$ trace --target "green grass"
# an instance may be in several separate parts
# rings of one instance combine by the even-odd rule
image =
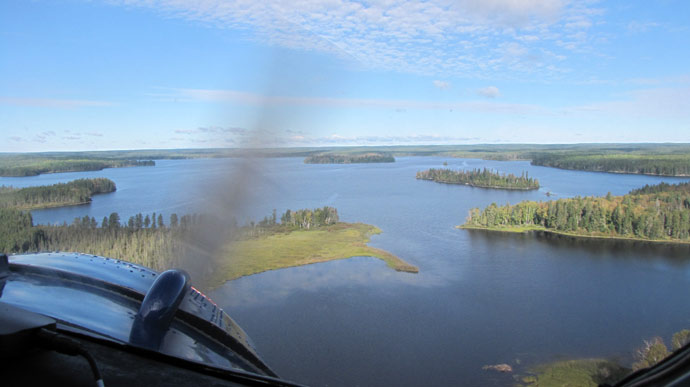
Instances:
[[[561,361],[535,367],[534,369],[530,370],[532,375],[520,378],[524,385],[536,387],[597,386],[604,383],[614,383],[627,375],[631,370],[627,369],[612,361],[601,359],[580,359],[574,360]]]
[[[381,259],[390,267],[398,271],[417,273],[419,268],[409,264],[392,254],[383,250],[367,246],[371,235],[381,233],[377,227],[360,223],[339,223],[334,225],[306,231],[300,230],[285,232],[279,232],[244,240],[234,241],[225,248],[224,257],[218,263],[218,267],[211,281],[213,286],[217,286],[226,281],[266,271],[359,256],[368,256]]]

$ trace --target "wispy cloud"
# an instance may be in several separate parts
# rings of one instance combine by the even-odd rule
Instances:
[[[249,132],[247,129],[238,127],[230,127],[210,126],[208,127],[201,127],[194,129],[179,129],[175,130],[175,134],[193,135],[204,134],[229,134],[243,136],[249,134]]]
[[[432,82],[435,87],[442,90],[449,89],[450,87],[450,83],[446,81],[436,80],[435,80]]]
[[[444,0],[414,1],[394,0],[364,3],[353,0],[317,0],[305,2],[286,0],[263,1],[203,0],[190,1],[170,0],[109,0],[108,3],[150,8],[166,16],[195,21],[223,28],[231,28],[243,31],[245,35],[269,45],[312,51],[327,52],[354,62],[368,69],[381,69],[428,74],[446,74],[489,77],[506,76],[505,70],[524,72],[539,72],[542,77],[556,68],[560,62],[554,57],[564,57],[566,52],[579,50],[591,44],[591,29],[600,13],[592,7],[593,1],[582,2],[567,0]],[[504,50],[489,50],[503,43],[507,44]],[[554,53],[551,45],[560,51]]]
[[[501,94],[498,88],[494,86],[489,86],[487,87],[478,89],[477,92],[478,95],[489,98],[495,98],[500,96]]]
[[[456,144],[476,142],[480,139],[476,137],[450,136],[446,135],[430,134],[392,135],[350,136],[336,133],[326,136],[320,136],[303,133],[304,134],[291,134],[286,131],[280,132],[273,132],[262,141],[261,146],[326,146],[383,145],[406,144]],[[245,141],[241,139],[235,139],[232,144],[235,145],[246,145]]]
[[[400,111],[416,109],[423,110],[461,110],[500,113],[534,113],[543,112],[544,109],[536,105],[512,103],[502,103],[486,101],[468,101],[446,102],[414,100],[379,99],[352,98],[314,97],[284,96],[273,96],[233,90],[201,89],[176,89],[171,93],[179,95],[181,99],[223,103],[243,104],[261,106],[315,106],[339,108],[378,108],[393,109]],[[495,96],[501,95],[496,87],[488,87],[487,94]]]
[[[686,87],[670,88],[654,88],[637,90],[629,92],[617,100],[599,102],[586,105],[576,106],[563,109],[564,114],[580,114],[585,113],[603,115],[614,115],[626,117],[672,118],[690,119],[690,88]]]
[[[93,107],[112,106],[113,103],[104,101],[88,100],[57,99],[47,98],[26,98],[4,97],[0,97],[0,104],[20,106],[45,107],[66,109],[84,107]]]

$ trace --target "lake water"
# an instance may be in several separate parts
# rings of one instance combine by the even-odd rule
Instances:
[[[527,162],[506,162],[428,157],[407,157],[390,164],[309,165],[296,158],[257,160],[244,180],[233,180],[224,172],[238,160],[158,160],[156,167],[109,169],[97,172],[66,173],[24,178],[0,178],[0,184],[19,186],[50,184],[85,177],[109,177],[118,185],[115,193],[96,196],[90,205],[33,211],[34,223],[69,223],[74,217],[88,215],[100,219],[116,210],[124,220],[138,212],[181,213],[204,209],[209,185],[222,181],[230,189],[244,184],[252,188],[238,218],[258,220],[275,209],[279,210],[335,206],[343,221],[371,223],[384,231],[373,237],[370,246],[382,248],[419,267],[419,274],[394,272],[378,259],[361,257],[269,272],[230,281],[210,295],[246,330],[269,365],[284,378],[316,386],[387,385],[511,385],[513,376],[481,370],[486,364],[509,363],[518,373],[540,362],[583,357],[608,357],[630,362],[632,351],[646,339],[659,335],[669,342],[671,333],[690,327],[690,247],[479,232],[455,229],[472,207],[518,202],[522,200],[549,200],[545,193],[551,191],[555,198],[612,194],[621,195],[649,183],[688,181],[684,179],[571,171],[532,166]],[[439,166],[446,160],[451,168],[492,168],[502,172],[519,174],[525,169],[542,184],[537,192],[493,190],[415,180],[416,171]]]

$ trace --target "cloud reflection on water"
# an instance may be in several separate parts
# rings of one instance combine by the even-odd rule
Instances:
[[[421,286],[426,287],[437,286],[444,283],[441,278],[430,280],[429,276],[434,274],[416,274],[397,272],[390,268],[382,261],[376,258],[368,257],[354,257],[351,258],[269,271],[229,281],[210,293],[213,300],[224,308],[257,306],[279,302],[287,297],[302,291],[315,292],[327,289],[354,287],[376,287],[377,291],[388,291],[398,286]]]

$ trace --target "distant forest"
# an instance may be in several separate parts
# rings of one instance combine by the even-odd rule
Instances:
[[[169,159],[248,157],[306,157],[305,163],[318,163],[393,162],[395,157],[412,156],[430,156],[503,160],[533,160],[531,164],[568,169],[595,171],[676,176],[690,175],[690,144],[521,144],[499,145],[478,144],[474,145],[435,145],[323,147],[263,148],[220,148],[69,152],[21,153],[0,153],[0,176],[30,176],[43,173],[96,170],[112,167],[155,165],[153,160]],[[369,159],[368,154],[377,156]]]
[[[311,210],[306,209],[296,211],[288,210],[280,216],[280,224],[276,211],[259,222],[239,226],[235,220],[226,221],[217,219],[209,215],[196,214],[180,216],[172,213],[167,221],[161,214],[138,214],[123,222],[117,212],[99,221],[92,217],[75,218],[71,224],[55,225],[34,225],[29,212],[16,209],[0,208],[0,253],[19,253],[45,251],[76,251],[121,259],[151,267],[157,270],[162,270],[176,265],[181,256],[185,256],[190,247],[202,245],[211,237],[220,237],[226,240],[250,238],[269,233],[287,232],[295,230],[316,230],[322,227],[338,223],[339,219],[337,211],[334,207],[324,207]]]
[[[511,189],[524,190],[539,189],[539,181],[529,177],[527,172],[523,172],[521,176],[516,176],[512,174],[501,174],[485,168],[483,170],[475,169],[468,171],[445,169],[432,169],[417,172],[416,177],[418,179],[430,180],[442,183],[453,184],[461,184],[485,188]]]
[[[395,158],[391,154],[373,153],[366,153],[362,154],[318,154],[305,158],[304,162],[308,164],[340,164],[363,163],[386,163],[395,162]]]
[[[155,162],[151,160],[123,160],[103,159],[87,158],[63,159],[55,159],[40,157],[36,156],[33,160],[29,154],[23,157],[6,157],[0,158],[0,176],[11,177],[20,177],[33,176],[48,173],[88,171],[95,171],[107,168],[143,166],[154,166]]]
[[[21,188],[17,188],[5,186],[0,186],[0,208],[37,209],[42,208],[81,204],[90,202],[92,195],[113,192],[117,189],[114,182],[106,178],[92,178],[90,179],[80,179],[65,183],[60,183],[48,186],[41,186]]]
[[[690,241],[690,183],[672,185],[663,184],[641,188],[623,196],[589,197],[580,197],[543,202],[524,201],[515,205],[498,206],[494,203],[481,211],[477,208],[472,209],[464,226],[494,229],[541,229],[587,236],[619,237],[649,240],[682,241]]]
[[[628,154],[577,154],[543,153],[532,156],[532,164],[536,165],[566,169],[590,171],[626,173],[671,176],[690,176],[690,154],[672,154],[650,155]]]

